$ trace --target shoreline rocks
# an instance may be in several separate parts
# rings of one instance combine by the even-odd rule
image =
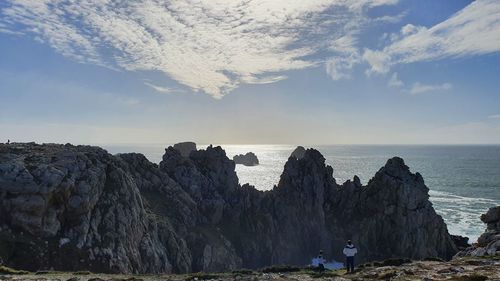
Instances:
[[[496,206],[489,209],[485,214],[481,215],[481,221],[487,224],[487,228],[483,234],[479,237],[477,243],[463,250],[457,254],[457,257],[470,256],[475,256],[479,257],[486,256],[496,256],[500,255],[500,206]]]
[[[332,175],[333,171],[319,151],[307,148],[302,158],[289,157],[278,185],[268,192],[260,191],[249,185],[240,186],[235,170],[235,162],[229,159],[222,148],[210,146],[196,151],[191,143],[181,149],[168,146],[159,165],[149,162],[142,154],[130,153],[113,156],[99,147],[49,144],[0,145],[0,257],[7,266],[36,270],[90,270],[94,272],[135,273],[170,273],[229,271],[239,268],[259,268],[275,264],[305,265],[321,248],[327,257],[342,260],[341,251],[347,238],[353,240],[360,250],[357,262],[398,258],[424,259],[430,257],[450,259],[457,251],[441,217],[436,214],[429,201],[428,190],[420,174],[412,174],[401,158],[391,158],[364,187],[358,179],[338,185]]]
[[[241,164],[247,166],[254,166],[259,165],[259,161],[256,155],[252,152],[247,152],[245,155],[241,154],[233,156],[233,160],[235,163],[236,164]]]

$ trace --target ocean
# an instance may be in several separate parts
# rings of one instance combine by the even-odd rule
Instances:
[[[471,242],[475,242],[481,233],[485,231],[485,226],[479,219],[480,215],[486,212],[489,208],[500,204],[500,146],[487,145],[333,145],[313,146],[324,155],[327,164],[333,166],[336,183],[342,183],[357,174],[364,185],[386,163],[387,159],[396,156],[402,157],[412,172],[420,172],[429,188],[430,199],[437,213],[441,215],[447,224],[450,233],[469,237]],[[260,190],[270,190],[277,184],[285,163],[296,146],[290,145],[221,145],[230,159],[237,154],[243,154],[250,151],[255,153],[259,159],[261,165],[250,167],[236,164],[236,170],[241,184],[249,183]],[[102,145],[111,153],[139,152],[144,154],[152,162],[159,163],[164,152],[164,145]],[[207,145],[198,145],[199,150]]]

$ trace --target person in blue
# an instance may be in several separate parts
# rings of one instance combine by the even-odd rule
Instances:
[[[358,252],[356,248],[353,244],[351,240],[348,240],[346,245],[343,250],[343,253],[346,257],[346,265],[347,273],[353,273],[354,271],[354,257],[357,253]]]
[[[325,265],[325,259],[323,257],[323,252],[324,251],[320,250],[318,257],[313,259],[312,264],[316,269],[317,271],[322,272],[325,270],[324,263]]]

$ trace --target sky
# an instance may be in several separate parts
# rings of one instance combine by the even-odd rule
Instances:
[[[119,1],[107,0],[1,0],[0,5],[0,140],[92,144],[172,143],[189,140],[200,143],[247,144],[500,144],[500,1],[496,0],[410,0],[188,0],[176,1],[142,0]]]

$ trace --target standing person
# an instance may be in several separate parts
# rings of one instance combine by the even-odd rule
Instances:
[[[357,253],[357,249],[356,248],[353,244],[351,240],[349,240],[348,239],[347,244],[343,250],[343,253],[346,257],[346,263],[347,273],[353,273],[354,271],[354,257]]]
[[[321,249],[318,256],[318,257],[313,259],[312,264],[312,265],[316,267],[316,268],[319,272],[323,272],[325,268],[324,266],[325,260],[323,257],[323,253]]]

